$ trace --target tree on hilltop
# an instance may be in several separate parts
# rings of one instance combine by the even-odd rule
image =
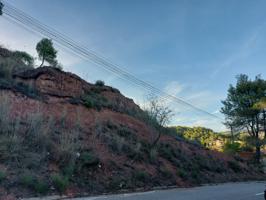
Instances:
[[[45,61],[49,63],[51,65],[55,67],[59,64],[58,63],[56,59],[57,55],[57,51],[54,49],[53,45],[52,40],[45,38],[44,38],[39,42],[37,43],[36,48],[39,58],[42,62],[40,66],[40,67],[43,66],[43,65]]]

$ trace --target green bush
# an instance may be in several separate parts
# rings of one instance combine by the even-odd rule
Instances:
[[[0,184],[6,177],[6,173],[4,171],[0,171]]]
[[[157,149],[153,148],[149,151],[149,158],[151,163],[156,163],[158,155]]]
[[[242,168],[241,167],[238,163],[239,162],[233,161],[228,161],[228,167],[232,169],[233,171],[237,173],[242,172]]]
[[[164,158],[170,161],[174,161],[177,157],[177,153],[176,151],[171,145],[167,144],[160,144],[159,149],[160,155]]]
[[[49,188],[49,186],[45,181],[41,180],[37,180],[35,184],[34,185],[34,190],[38,193],[42,194],[46,194],[48,192]]]
[[[7,49],[5,49],[0,46],[0,77],[8,80],[12,79],[12,74],[17,72],[24,71],[29,69],[33,69],[33,58],[28,53],[20,51],[17,51],[13,52]]]
[[[63,193],[67,188],[69,184],[69,182],[68,178],[58,174],[53,174],[51,178],[53,183],[53,184],[57,190],[61,193]]]
[[[103,96],[94,92],[90,92],[88,93],[84,96],[82,97],[84,104],[87,108],[94,108],[99,111],[104,107],[108,107],[110,106],[108,100]]]
[[[83,166],[88,166],[86,167],[98,165],[100,161],[98,157],[93,153],[91,151],[88,151],[81,153],[80,158],[79,158],[82,165]]]
[[[198,170],[194,170],[194,168],[191,172],[190,176],[191,176],[193,182],[198,184],[198,182],[199,184],[201,180],[200,179],[200,175]]]
[[[172,172],[168,170],[168,169],[164,167],[160,167],[160,171],[163,176],[164,177],[168,179],[169,179],[173,177]]]
[[[188,178],[188,173],[183,169],[179,169],[177,173],[178,176],[185,180],[189,179]]]
[[[88,108],[94,108],[94,103],[93,99],[87,97],[84,102],[84,105]]]
[[[240,151],[240,143],[236,142],[232,143],[228,142],[224,145],[223,150],[223,152],[230,154],[233,154]]]
[[[49,185],[44,180],[40,179],[39,179],[33,175],[29,173],[26,173],[20,177],[20,184],[24,186],[25,187],[29,188],[40,194],[45,194],[47,193],[49,189]]]
[[[28,187],[30,188],[34,187],[35,183],[35,179],[33,175],[29,174],[25,174],[20,177],[20,182],[24,187]]]
[[[100,80],[97,80],[95,83],[96,86],[100,86],[101,87],[105,85],[104,81]]]
[[[147,172],[138,170],[134,172],[133,176],[136,181],[143,182],[143,183],[148,181],[149,179],[149,174]]]

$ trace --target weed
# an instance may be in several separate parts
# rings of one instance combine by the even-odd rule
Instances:
[[[67,188],[69,184],[69,182],[68,178],[58,174],[53,174],[51,177],[53,183],[56,189],[61,193],[63,193]]]
[[[167,144],[161,144],[159,147],[159,151],[161,156],[166,159],[170,161],[172,161],[176,159],[177,155],[175,151],[171,145]]]
[[[84,105],[88,108],[94,108],[99,111],[104,107],[108,107],[110,106],[108,100],[103,96],[97,93],[93,92],[89,92],[84,96],[83,95],[82,99],[84,103]]]
[[[6,172],[2,171],[0,171],[0,184],[6,177]]]
[[[157,149],[156,148],[152,148],[149,153],[150,162],[153,163],[155,163],[157,161],[158,153]]]
[[[33,175],[29,174],[25,174],[21,176],[20,179],[20,183],[25,187],[33,188],[35,184],[35,177]]]
[[[34,185],[34,189],[37,193],[42,194],[46,194],[48,192],[49,188],[49,186],[45,181],[41,180],[36,180],[36,183]]]
[[[147,172],[140,170],[138,170],[134,172],[133,176],[136,181],[143,182],[144,183],[148,181],[149,179],[149,174]]]
[[[177,173],[177,175],[181,177],[182,179],[187,180],[188,176],[187,172],[185,170],[181,169],[179,169]]]
[[[172,178],[173,177],[172,172],[165,168],[166,167],[162,167],[161,166],[160,171],[163,176],[164,177],[168,179]]]
[[[242,170],[239,164],[235,161],[228,161],[228,165],[230,169],[231,168],[234,172],[238,173],[243,171]]]
[[[82,153],[81,152],[80,159],[81,165],[84,166],[88,167],[98,165],[100,161],[98,157],[93,153],[91,151],[87,151]]]

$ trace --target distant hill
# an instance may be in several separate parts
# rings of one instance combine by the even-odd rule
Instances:
[[[265,178],[264,174],[251,164],[246,162],[215,151],[208,150],[200,145],[197,145],[164,133],[156,147],[152,149],[152,142],[156,134],[157,130],[147,122],[147,116],[133,100],[123,96],[117,89],[104,85],[102,81],[95,84],[88,83],[74,74],[50,67],[32,68],[16,58],[11,51],[1,48],[0,53],[0,192],[0,200],[8,196],[13,198],[28,197],[39,195],[62,193],[73,195],[85,193],[97,194],[105,192],[117,192],[121,190],[134,190],[138,188],[145,190],[158,186],[170,186],[185,187],[208,183],[257,179]]]

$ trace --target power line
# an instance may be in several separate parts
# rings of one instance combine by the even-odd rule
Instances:
[[[139,79],[129,72],[123,69],[119,66],[112,63],[104,57],[100,56],[93,52],[89,50],[85,47],[76,43],[76,42],[64,35],[33,18],[22,11],[5,2],[5,6],[3,10],[4,14],[5,14],[13,21],[17,22],[23,26],[28,30],[30,29],[34,31],[52,39],[61,46],[70,50],[78,56],[82,58],[93,62],[102,67],[106,70],[115,74],[122,79],[130,82],[158,96],[162,98],[162,100],[170,99],[180,104],[182,104],[194,109],[200,112],[215,118],[220,119],[219,117],[209,112],[197,107],[182,99],[167,93],[159,89],[144,81]]]

